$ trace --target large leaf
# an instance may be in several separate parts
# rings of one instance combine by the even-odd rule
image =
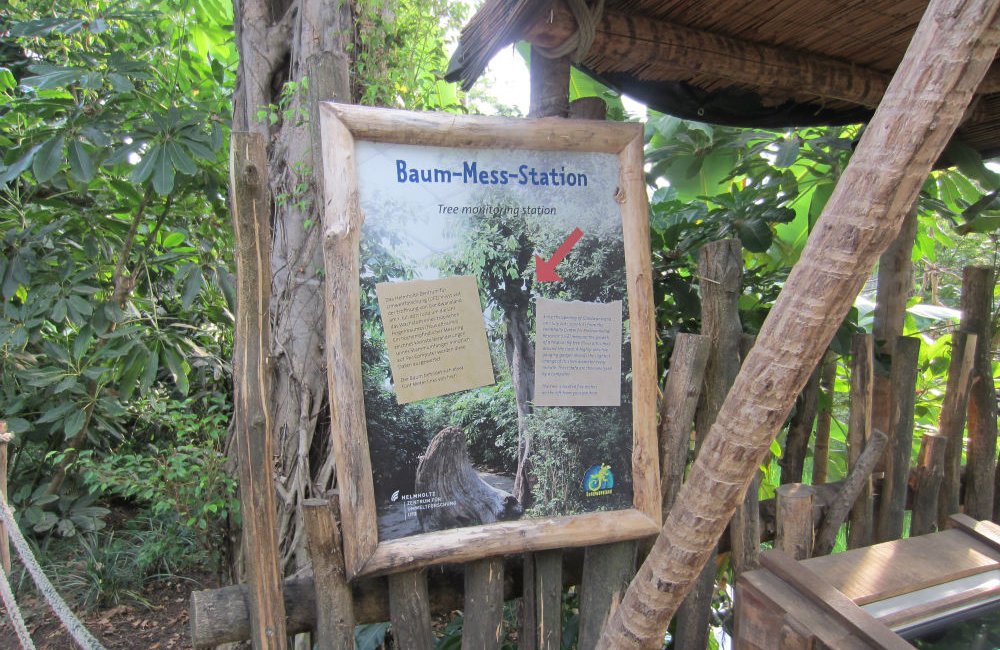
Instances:
[[[73,140],[69,143],[68,152],[68,158],[71,174],[78,180],[85,183],[89,182],[94,176],[95,169],[92,159],[82,142],[78,140]]]
[[[58,171],[63,160],[64,140],[64,136],[60,135],[50,139],[43,143],[36,153],[32,166],[32,170],[38,183],[43,183],[49,181]]]
[[[766,222],[760,219],[751,219],[735,223],[735,229],[741,243],[746,250],[758,253],[762,253],[767,251],[771,244],[773,236],[770,228]]]

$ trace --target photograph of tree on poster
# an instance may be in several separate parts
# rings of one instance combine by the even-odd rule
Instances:
[[[616,199],[619,183],[619,156],[603,153],[447,148],[361,142],[356,146],[360,206],[365,218],[361,241],[361,303],[363,387],[380,541],[428,532],[487,523],[630,508],[632,504],[632,390],[622,217]],[[472,353],[474,334],[457,324],[457,309],[476,312],[487,342],[481,358]],[[538,304],[551,306],[541,341]],[[477,290],[469,299],[450,287],[458,281]],[[408,397],[416,384],[421,399]]]

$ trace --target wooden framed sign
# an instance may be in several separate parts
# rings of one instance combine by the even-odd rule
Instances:
[[[505,554],[636,539],[659,532],[660,514],[655,414],[656,380],[650,254],[640,125],[555,119],[527,120],[414,113],[327,103],[320,106],[325,203],[323,237],[326,279],[327,347],[334,451],[338,474],[346,566],[350,578]]]

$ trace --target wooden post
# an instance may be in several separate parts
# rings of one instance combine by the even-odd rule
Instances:
[[[388,579],[389,603],[393,636],[396,642],[396,647],[409,650],[434,650],[434,637],[431,626],[431,619],[426,570],[417,570],[391,574]],[[327,647],[319,644],[320,649]]]
[[[560,650],[562,643],[561,635],[562,629],[562,598],[563,588],[562,567],[563,555],[561,551],[544,551],[525,556],[534,560],[534,579],[533,586],[536,591],[534,601],[537,606],[534,612],[535,625],[527,629],[531,638],[535,640],[535,646],[540,650]],[[527,637],[522,643],[525,648],[531,647],[531,641]],[[529,583],[525,582],[525,589],[529,588]]]
[[[912,250],[915,240],[917,224],[917,206],[915,201],[906,212],[899,232],[893,241],[880,257],[877,274],[876,304],[873,325],[876,350],[880,355],[893,357],[896,338],[902,334],[906,305],[913,284],[912,267]],[[872,421],[875,428],[891,434],[891,380],[888,375],[877,372],[874,376]]]
[[[701,392],[710,348],[710,341],[706,336],[691,334],[678,334],[671,357],[669,371],[663,390],[658,436],[661,448],[661,473],[662,515],[665,520],[682,481],[687,461],[694,416]]]
[[[800,484],[783,484],[776,489],[777,505],[777,530],[774,547],[785,552],[798,560],[805,559],[812,556],[814,544],[814,525],[813,512],[814,490],[811,486]]]
[[[569,109],[568,95],[571,63],[568,56],[550,59],[541,54],[536,47],[532,46],[530,61],[530,99],[529,117],[567,117]]]
[[[596,648],[605,622],[617,606],[634,575],[637,545],[636,541],[587,547],[585,551],[584,567],[580,595],[580,616],[578,646],[582,648]]]
[[[870,494],[871,484],[871,475],[883,454],[888,442],[887,434],[876,430],[871,436],[862,454],[852,466],[839,491],[828,508],[816,538],[813,551],[816,556],[829,554],[833,549],[841,525],[860,495],[867,489]]]
[[[830,432],[832,420],[832,409],[834,394],[834,385],[837,367],[837,357],[833,352],[828,352],[821,365],[820,376],[820,392],[822,399],[817,412],[812,473],[812,485],[826,483],[828,474],[830,439]]]
[[[0,421],[0,499],[7,503],[8,493],[8,482],[7,478],[8,466],[8,444],[12,437],[8,431],[6,421]],[[4,573],[9,575],[11,570],[11,560],[9,544],[9,536],[4,523],[0,520],[0,560]]]
[[[889,447],[885,457],[885,477],[882,483],[876,532],[876,539],[881,542],[899,539],[902,535],[912,448],[916,377],[920,344],[920,338],[899,336],[896,340],[890,373],[892,412]]]
[[[502,558],[489,558],[465,564],[465,597],[462,650],[499,650],[502,644],[503,624],[503,578],[504,570]]]
[[[925,433],[922,437],[916,472],[911,478],[913,486],[913,496],[912,515],[909,534],[912,537],[926,534],[937,531],[938,502],[941,484],[944,476],[944,461],[948,439],[944,436]]]
[[[312,563],[316,596],[315,600],[316,622],[312,640],[316,646],[333,650],[352,650],[354,646],[354,630],[355,624],[351,588],[347,582],[339,520],[339,495],[333,494],[329,500],[316,498],[306,499],[302,504],[307,547]]]
[[[803,479],[804,463],[816,415],[818,399],[820,374],[820,369],[817,365],[803,390],[798,397],[795,404],[795,409],[789,423],[785,446],[782,457],[779,461],[781,468],[781,484],[801,483]]]
[[[984,520],[994,518],[994,502],[997,434],[997,402],[992,370],[992,334],[991,327],[994,275],[992,267],[976,266],[964,268],[961,301],[962,316],[961,329],[977,335],[967,411],[968,445],[964,512],[975,519]]]
[[[871,435],[871,426],[873,367],[873,336],[866,334],[856,334],[852,337],[851,358],[850,401],[848,431],[848,465],[851,470],[856,466]],[[874,528],[873,493],[870,475],[864,482],[851,510],[849,520],[847,546],[851,549],[871,545]]]
[[[968,405],[970,381],[976,347],[977,334],[955,330],[952,335],[951,357],[946,388],[939,421],[939,433],[947,439],[943,480],[938,506],[938,528],[942,530],[947,527],[950,515],[960,512],[960,497],[962,470],[961,459],[963,451],[966,414]]]
[[[279,561],[273,478],[273,451],[270,424],[268,354],[270,342],[269,305],[271,274],[269,258],[271,246],[270,225],[270,201],[267,178],[265,137],[259,134],[233,132],[230,157],[231,209],[236,241],[237,286],[236,345],[233,362],[235,439],[238,464],[243,527],[242,536],[251,595],[252,642],[254,648],[283,649],[287,643]]]
[[[740,343],[742,330],[738,317],[738,303],[742,272],[741,244],[736,240],[722,240],[705,244],[699,252],[699,269],[701,300],[702,335],[709,339],[710,345],[704,385],[695,419],[697,454],[710,429],[739,369],[740,361]],[[689,596],[679,608],[674,643],[678,650],[700,650],[706,648],[711,604],[714,589],[716,568],[713,551]],[[737,561],[734,553],[734,564],[739,561],[741,569],[754,560],[741,556]],[[740,549],[749,552],[753,549]]]

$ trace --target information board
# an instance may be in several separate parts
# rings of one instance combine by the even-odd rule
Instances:
[[[348,573],[353,577],[498,554],[631,539],[657,532],[659,524],[655,426],[655,367],[645,190],[642,178],[642,131],[640,125],[560,120],[518,120],[426,114],[327,104],[321,110],[325,188],[324,244],[328,282],[331,407]]]

